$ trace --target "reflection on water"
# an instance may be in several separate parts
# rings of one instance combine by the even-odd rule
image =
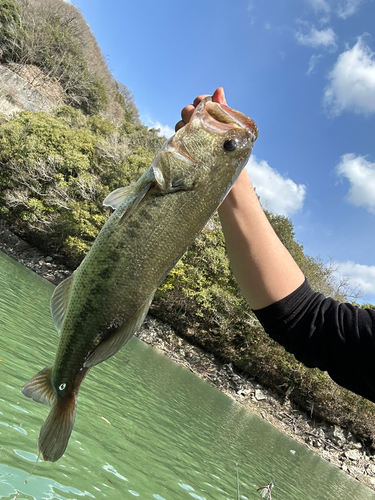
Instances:
[[[19,388],[34,374],[52,361],[58,340],[49,312],[49,301],[54,286],[0,253],[0,499],[26,499],[35,500],[92,498],[119,499],[136,497],[160,500],[192,499],[205,500],[237,500],[236,463],[238,468],[241,499],[261,498],[256,489],[275,479],[274,497],[278,500],[373,499],[373,492],[325,462],[178,365],[135,338],[115,357],[93,369],[81,387],[75,426],[65,455],[56,463],[39,462],[31,477],[30,472],[36,459],[39,429],[50,410],[23,397]]]

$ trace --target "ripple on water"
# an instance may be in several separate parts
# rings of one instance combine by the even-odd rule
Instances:
[[[29,413],[28,411],[24,409],[20,406],[18,405],[10,404],[10,406],[17,410],[25,413]]]
[[[236,498],[236,464],[238,464],[242,500],[258,497],[255,489],[275,477],[277,484],[276,497],[292,500],[350,500],[357,498],[373,500],[373,493],[247,412],[210,386],[135,338],[112,359],[94,368],[85,381],[79,397],[77,419],[67,451],[57,464],[39,461],[32,477],[28,475],[38,456],[25,450],[36,450],[39,430],[47,414],[46,408],[20,396],[20,389],[25,381],[52,361],[59,339],[50,317],[49,301],[54,287],[0,254],[0,314],[1,332],[0,395],[1,432],[0,461],[0,499],[12,499],[19,491],[22,498],[41,500],[72,500],[84,497],[113,500],[136,496],[158,500],[224,500]]]
[[[126,482],[129,482],[129,480],[118,472],[113,466],[107,463],[102,466],[103,469],[113,474],[117,477],[121,479]]]
[[[36,475],[34,471],[33,475],[17,468],[8,466],[4,464],[0,464],[0,482],[1,486],[0,493],[0,499],[10,498],[17,493],[24,496],[19,498],[24,498],[38,500],[44,499],[52,500],[56,499],[63,500],[67,498],[85,497],[96,498],[90,492],[81,490],[71,486],[62,484],[54,480]],[[73,496],[61,496],[60,493],[75,495]],[[22,451],[22,456],[26,453]]]
[[[38,458],[38,456],[34,454],[23,450],[18,450],[16,449],[15,448],[14,453],[26,460],[30,462],[36,462]]]
[[[194,491],[194,488],[186,484],[179,482],[181,483],[178,483],[179,486],[184,489],[188,491]]]

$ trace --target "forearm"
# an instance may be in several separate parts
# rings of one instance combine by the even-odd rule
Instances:
[[[227,250],[232,269],[243,294],[249,303],[252,309],[260,309],[281,300],[299,287],[305,279],[303,273],[277,236],[265,215],[262,209],[247,173],[243,171],[238,180],[220,207],[219,213],[225,237]]]

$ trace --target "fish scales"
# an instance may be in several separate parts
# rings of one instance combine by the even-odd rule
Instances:
[[[78,390],[86,374],[92,367],[114,355],[131,337],[141,324],[149,308],[156,289],[221,203],[249,158],[257,132],[256,124],[244,115],[206,97],[197,107],[189,124],[167,141],[151,165],[134,186],[115,190],[103,202],[116,210],[106,222],[85,258],[73,275],[57,287],[51,301],[51,310],[56,327],[60,333],[60,340],[54,363],[37,374],[23,387],[22,392],[28,397],[53,407],[39,435],[39,448],[45,460],[57,461],[65,451],[74,423]]]

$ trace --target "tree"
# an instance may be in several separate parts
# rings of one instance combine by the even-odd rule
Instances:
[[[134,97],[130,90],[123,83],[119,82],[117,82],[120,95],[123,97],[125,107],[130,111],[132,118],[133,123],[137,125],[141,125],[141,122],[138,109],[134,101]]]

